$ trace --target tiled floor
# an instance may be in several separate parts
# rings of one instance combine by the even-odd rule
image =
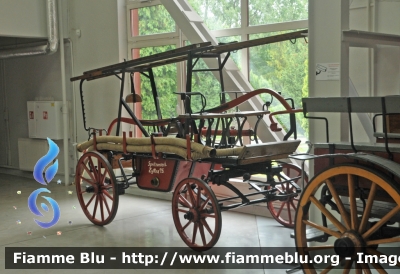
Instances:
[[[76,196],[74,186],[66,186],[52,182],[48,187],[51,193],[47,195],[57,201],[61,210],[61,217],[59,221],[54,227],[47,229],[40,228],[33,220],[34,215],[30,211],[27,205],[27,199],[32,191],[42,187],[32,179],[0,174],[0,183],[1,187],[0,198],[1,217],[0,228],[0,273],[94,273],[98,274],[105,273],[152,273],[156,272],[165,273],[285,273],[285,270],[270,270],[266,269],[252,270],[206,270],[202,269],[192,270],[54,270],[5,270],[5,263],[4,259],[5,247],[170,247],[186,247],[176,231],[173,221],[171,211],[171,203],[167,201],[137,196],[129,194],[121,196],[117,215],[112,223],[103,227],[96,226],[86,219],[81,209]],[[216,246],[223,247],[283,247],[289,247],[295,245],[290,237],[291,229],[284,228],[275,221],[269,218],[233,212],[224,212],[222,216],[223,222],[221,236]],[[61,235],[57,237],[57,231],[62,231]],[[68,191],[73,191],[72,196]],[[28,231],[33,232],[28,235]]]

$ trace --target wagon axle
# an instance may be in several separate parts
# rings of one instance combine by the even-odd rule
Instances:
[[[334,243],[334,249],[336,253],[337,254],[342,257],[349,257],[355,254],[355,252],[360,252],[364,253],[365,251],[366,244],[364,240],[361,235],[357,232],[353,230],[349,230],[342,235],[340,239],[339,237]]]
[[[189,213],[188,211],[185,215],[184,213],[184,218],[188,220],[192,220],[194,217],[193,213],[189,211]]]

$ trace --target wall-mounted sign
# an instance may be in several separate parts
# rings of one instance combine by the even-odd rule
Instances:
[[[340,80],[340,63],[317,63],[316,66],[316,80]]]

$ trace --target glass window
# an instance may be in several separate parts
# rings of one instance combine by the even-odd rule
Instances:
[[[138,9],[131,9],[131,37],[139,36],[156,34],[174,32],[176,31],[176,27],[175,23],[173,19],[163,5],[157,5],[155,6],[145,7]]]
[[[298,39],[294,40],[253,47],[249,49],[250,82],[255,89],[264,88],[268,88],[282,93],[282,96],[286,98],[292,98],[296,108],[301,108],[301,97],[308,97],[308,47],[304,39]],[[303,118],[301,112],[297,117],[298,131],[299,135],[306,135],[307,125]],[[277,117],[278,121],[285,127],[289,126],[289,115],[282,115]],[[270,108],[271,112],[282,110],[281,104],[274,100]],[[280,33],[269,33],[267,34],[260,34],[250,35],[250,39],[256,39]],[[264,96],[262,101],[271,100],[268,96]]]
[[[177,64],[170,64],[153,68],[153,73],[155,78],[155,82],[158,94],[162,117],[164,118],[175,117],[177,116],[177,95],[174,93],[177,92]],[[142,119],[157,119],[157,115],[155,111],[155,105],[152,93],[151,85],[149,79],[144,75],[140,75],[140,80],[138,76],[135,77],[135,88],[136,92],[141,94],[142,98],[141,109],[142,107]],[[134,58],[147,56],[156,54],[177,48],[173,45],[166,45],[164,46],[140,48],[140,50],[136,49],[132,49],[132,57]],[[140,56],[137,56],[138,52]]]
[[[206,98],[207,102],[206,109],[212,108],[217,106],[221,104],[221,89],[218,72],[204,71],[200,71],[198,72],[193,72],[192,83],[192,92],[199,92],[203,94]],[[198,96],[193,96],[191,104],[193,112],[199,112],[202,106],[201,102],[201,98]],[[218,42],[223,43],[228,43],[237,41],[241,41],[239,36],[232,36],[230,37],[223,37],[217,38]],[[239,67],[240,65],[240,55],[239,50],[235,52],[231,52],[230,56]],[[204,61],[205,60],[200,59],[195,65],[194,70],[199,69],[207,69],[209,68]],[[186,45],[190,44],[187,40]],[[226,97],[229,98],[229,95]]]
[[[194,10],[203,18],[206,25],[210,30],[217,30],[224,29],[237,28],[241,26],[241,9],[240,0],[221,0],[215,1],[193,0],[188,0],[189,3]]]
[[[208,109],[220,105],[220,99],[221,89],[220,84],[216,77],[214,76],[213,72],[207,71],[201,71],[199,72],[193,72],[192,79],[192,92],[199,92],[203,94],[206,98],[207,102],[206,103],[206,109]],[[192,112],[198,112],[202,109],[201,99],[199,96],[193,96],[191,102]],[[199,69],[208,69],[208,67],[204,61],[201,59],[195,64],[194,70]]]
[[[217,41],[220,43],[226,43],[239,42],[241,41],[241,37],[239,36],[228,36],[226,37],[217,37]],[[240,55],[241,50],[239,50],[230,53],[230,56],[238,67],[241,69],[241,53]]]
[[[249,25],[257,25],[268,24],[299,20],[308,19],[308,0],[249,0]]]

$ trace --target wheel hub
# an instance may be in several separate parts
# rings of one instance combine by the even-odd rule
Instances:
[[[351,230],[352,231],[346,231],[340,238],[335,241],[334,246],[335,253],[342,257],[350,257],[354,255],[358,252],[362,252],[366,251],[364,250],[366,246],[365,241],[364,241],[359,233]]]
[[[100,192],[100,187],[97,182],[96,184],[95,182],[95,184],[88,186],[86,186],[86,192],[88,193],[92,193],[99,194]]]
[[[198,213],[195,209],[192,209],[189,211],[185,214],[184,213],[184,218],[188,220],[195,221],[193,222],[197,222],[199,218],[199,214]]]

